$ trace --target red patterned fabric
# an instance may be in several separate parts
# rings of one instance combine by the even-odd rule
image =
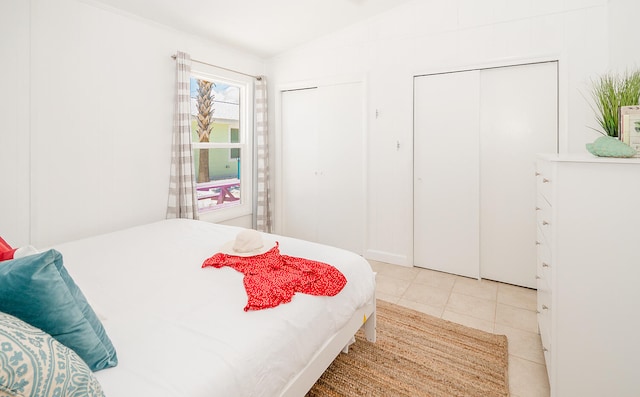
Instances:
[[[16,248],[12,248],[1,236],[0,239],[0,261],[8,260],[13,259],[15,251],[18,249]]]
[[[347,280],[341,272],[334,267],[325,263],[302,258],[294,257],[280,254],[278,242],[274,247],[264,254],[248,257],[242,257],[219,253],[205,260],[201,267],[219,267],[228,266],[244,274],[244,284],[248,297],[248,302],[244,309],[245,311],[262,309],[274,307],[282,303],[290,302],[293,296],[297,292],[318,296],[333,296],[339,293],[346,284]]]

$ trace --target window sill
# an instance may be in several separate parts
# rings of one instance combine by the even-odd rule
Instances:
[[[227,221],[252,214],[251,208],[247,205],[241,205],[231,208],[227,208],[202,212],[198,214],[200,220],[213,223],[217,223]]]

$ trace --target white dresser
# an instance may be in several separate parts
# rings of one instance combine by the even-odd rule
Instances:
[[[565,397],[640,396],[640,159],[599,158],[587,155],[539,155],[537,161],[537,253],[538,321],[551,388],[551,397]]]

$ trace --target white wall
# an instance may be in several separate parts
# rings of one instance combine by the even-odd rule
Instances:
[[[609,19],[610,35],[611,39],[609,48],[611,69],[621,72],[627,70],[640,68],[640,59],[638,18],[640,14],[640,1],[634,0],[609,0]]]
[[[17,149],[6,161],[27,164],[24,158],[31,158],[30,208],[27,200],[19,207],[19,225],[30,224],[30,243],[39,247],[148,222],[164,219],[168,187],[175,69],[171,55],[180,50],[190,53],[193,58],[253,74],[264,74],[264,62],[259,58],[102,6],[87,0],[30,0],[31,15],[22,10],[14,11],[7,19],[17,18],[9,26],[24,36],[23,26],[30,26],[30,46],[25,47],[25,39],[15,38],[20,63],[31,61],[30,74],[21,73],[30,87],[30,93],[8,111],[30,124],[31,145],[25,147],[24,138],[3,129],[3,140],[8,137]],[[3,104],[12,102],[15,98],[4,89],[0,95]],[[25,1],[9,0],[14,8]],[[23,110],[25,101],[30,104],[30,114]],[[15,232],[24,242],[24,230]],[[20,67],[11,67],[1,72],[9,72]],[[23,194],[10,200],[22,199]]]
[[[29,238],[29,131],[29,29],[29,2],[22,0],[2,0],[0,4],[0,119],[2,123],[0,127],[0,235],[13,246],[20,246],[28,244]]]
[[[415,0],[374,18],[308,44],[270,60],[268,67],[272,98],[276,99],[278,88],[299,81],[313,81],[345,75],[366,75],[368,84],[368,216],[367,257],[405,265],[412,265],[412,188],[413,76],[430,72],[493,64],[515,63],[543,58],[560,60],[560,108],[561,151],[584,151],[584,143],[592,141],[597,135],[587,127],[596,125],[587,100],[589,79],[608,68],[608,9],[606,0],[482,1]],[[272,130],[277,127],[277,109],[272,108]],[[457,152],[451,148],[452,156]]]

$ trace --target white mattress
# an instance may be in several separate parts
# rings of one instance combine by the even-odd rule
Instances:
[[[248,299],[242,283],[243,275],[230,268],[201,268],[202,262],[217,252],[223,243],[235,238],[239,228],[187,220],[167,220],[156,223],[55,246],[63,255],[65,265],[101,319],[117,351],[119,362],[117,367],[97,372],[97,377],[108,397],[143,396],[207,397],[218,396],[278,396],[290,381],[337,330],[347,323],[354,311],[364,306],[373,299],[375,284],[371,266],[362,258],[352,252],[276,235],[282,254],[307,258],[331,264],[341,271],[348,280],[344,289],[333,298],[296,294],[291,302],[271,309],[243,312]]]

